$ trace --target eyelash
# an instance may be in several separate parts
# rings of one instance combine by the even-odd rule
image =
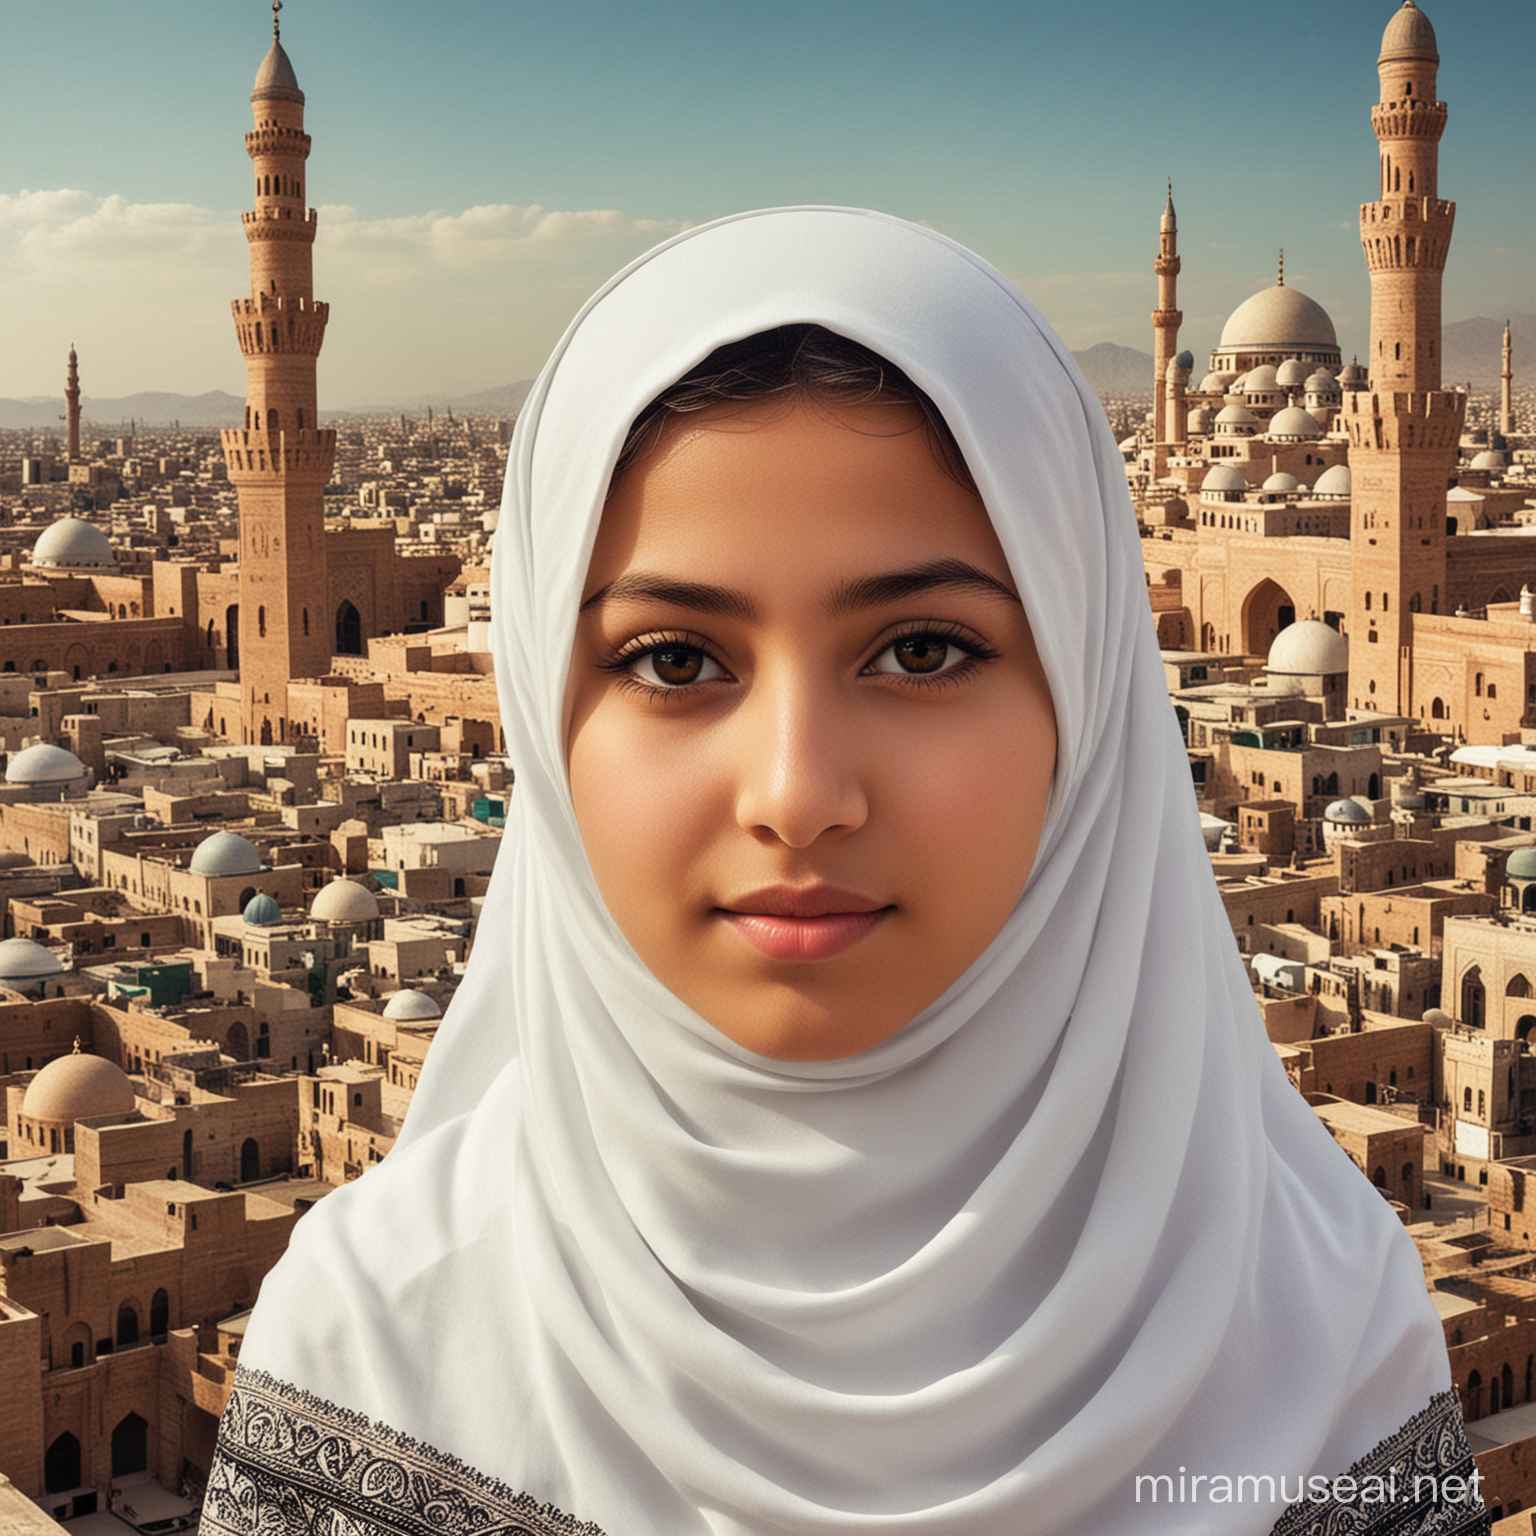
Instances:
[[[892,635],[880,645],[860,675],[870,675],[874,662],[898,644],[911,640],[938,640],[965,653],[965,659],[939,673],[883,673],[878,675],[898,677],[907,683],[930,689],[956,685],[973,675],[983,663],[997,659],[1001,654],[956,622],[935,620],[911,624]],[[682,631],[666,631],[635,637],[597,665],[614,676],[619,687],[653,700],[667,700],[688,696],[705,684],[696,683],[667,686],[653,685],[636,676],[632,668],[643,658],[668,650],[687,650],[697,652],[723,668],[723,664],[702,636]]]

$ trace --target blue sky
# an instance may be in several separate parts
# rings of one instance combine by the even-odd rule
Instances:
[[[578,0],[285,0],[282,36],[308,100],[309,198],[321,210],[315,293],[333,305],[321,370],[321,403],[339,408],[433,392],[466,392],[530,376],[586,293],[624,262],[673,230],[747,207],[810,201],[869,205],[933,224],[980,251],[1028,291],[1075,349],[1106,341],[1150,350],[1151,265],[1166,176],[1173,176],[1180,223],[1182,342],[1203,357],[1235,304],[1270,281],[1283,244],[1287,279],[1330,310],[1346,354],[1366,348],[1369,289],[1356,235],[1357,205],[1375,191],[1375,56],[1395,0],[1304,0],[1258,8],[1189,3],[853,0],[655,0],[649,5]],[[78,344],[86,395],[244,388],[227,306],[248,281],[238,214],[248,203],[248,91],[272,35],[267,0],[0,1],[7,65],[0,110],[0,397],[57,391],[69,342]],[[1443,55],[1438,90],[1452,110],[1441,154],[1441,192],[1459,203],[1444,302],[1447,320],[1536,309],[1536,136],[1527,105],[1536,26],[1532,0],[1425,0]]]

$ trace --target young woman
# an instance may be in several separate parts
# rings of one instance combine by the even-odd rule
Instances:
[[[472,961],[390,1159],[304,1217],[252,1320],[205,1507],[204,1530],[601,1532],[605,1536],[1220,1532],[1485,1530],[1438,1325],[1412,1244],[1286,1080],[1262,1031],[1212,880],[1148,613],[1135,523],[1103,414],[1056,337],[997,271],[934,232],[856,210],[800,209],[747,215],[683,235],[635,264],[589,302],[556,351],[518,420],[494,558],[496,668],[517,790]]]

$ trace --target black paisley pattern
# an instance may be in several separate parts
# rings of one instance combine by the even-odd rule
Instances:
[[[1353,1484],[1353,1497],[1328,1497],[1320,1503],[1308,1498],[1293,1503],[1273,1528],[1272,1536],[1489,1536],[1490,1520],[1471,1480],[1476,1465],[1465,1432],[1460,1406],[1454,1392],[1439,1392],[1427,1406],[1355,1464],[1344,1478],[1330,1479],[1330,1487],[1342,1494],[1341,1484]],[[1464,1498],[1439,1496],[1448,1478],[1458,1480],[1467,1493]]]
[[[533,1536],[604,1536],[599,1528],[517,1492],[427,1445],[266,1374],[240,1369],[221,1426],[219,1445],[200,1520],[205,1536]],[[1468,1480],[1475,1469],[1456,1396],[1446,1391],[1354,1465],[1345,1478],[1330,1479],[1325,1501],[1303,1498],[1287,1508],[1271,1536],[1488,1536],[1490,1523],[1480,1498],[1448,1499],[1434,1495],[1449,1478]]]
[[[462,1536],[604,1536],[600,1529],[513,1490],[425,1444],[261,1372],[239,1369],[220,1428],[219,1447],[205,1496],[200,1529],[207,1536]]]

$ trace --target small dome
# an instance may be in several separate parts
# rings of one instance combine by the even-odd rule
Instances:
[[[302,104],[305,98],[299,88],[291,62],[278,40],[275,38],[258,71],[252,94],[252,100],[273,98],[292,100]]]
[[[1235,379],[1236,375],[1230,372],[1218,371],[1207,372],[1199,387],[1199,393],[1224,393],[1227,388]]]
[[[1364,388],[1368,383],[1368,375],[1366,369],[1355,360],[1342,369],[1338,377],[1341,384],[1349,388]]]
[[[1357,825],[1370,823],[1371,819],[1369,811],[1355,800],[1341,799],[1330,804],[1325,811],[1325,820],[1340,824],[1352,824]]]
[[[1469,467],[1476,470],[1498,471],[1506,467],[1506,456],[1500,451],[1489,449],[1485,449],[1474,456]]]
[[[1279,632],[1270,648],[1266,668],[1266,672],[1315,677],[1348,673],[1349,641],[1336,630],[1321,621],[1309,619],[1293,623]]]
[[[1246,395],[1266,394],[1277,392],[1279,388],[1277,370],[1274,365],[1264,364],[1255,367],[1244,376],[1241,385],[1242,392]]]
[[[1296,476],[1283,471],[1271,474],[1264,482],[1262,487],[1264,491],[1287,493],[1296,491],[1300,489],[1301,483]]]
[[[264,892],[259,892],[245,906],[243,916],[245,923],[254,926],[270,926],[280,923],[282,919],[281,907],[272,896]]]
[[[1411,0],[1404,0],[1403,6],[1395,13],[1384,31],[1379,61],[1401,58],[1424,58],[1438,61],[1437,41],[1433,28],[1428,19]]]
[[[108,540],[101,530],[80,518],[70,516],[56,520],[40,536],[33,550],[31,563],[36,567],[117,572],[118,563]]]
[[[1242,473],[1232,464],[1218,464],[1211,467],[1204,476],[1201,485],[1202,493],[1248,492],[1249,485]]]
[[[1308,393],[1331,394],[1338,391],[1338,380],[1328,369],[1319,369],[1306,378],[1304,387]]]
[[[331,881],[317,893],[311,905],[311,917],[318,921],[341,924],[371,922],[379,917],[379,904],[374,894],[358,882],[339,878]]]
[[[1514,851],[1507,857],[1505,873],[1507,879],[1536,880],[1536,847],[1524,847]]]
[[[135,1109],[135,1094],[131,1081],[115,1064],[99,1056],[80,1052],[77,1045],[75,1053],[57,1058],[43,1067],[26,1088],[20,1113],[31,1120],[65,1124],[96,1116],[129,1114]]]
[[[1318,497],[1348,499],[1352,493],[1352,478],[1348,463],[1339,463],[1330,467],[1321,474],[1313,486],[1313,494]]]
[[[0,985],[34,981],[62,974],[65,968],[56,954],[33,940],[19,937],[0,941]]]
[[[1188,370],[1193,368],[1194,358],[1192,352],[1186,349],[1177,353],[1172,364],[1179,369]]]
[[[383,1016],[398,1021],[419,1021],[434,1020],[441,1017],[441,1010],[436,1002],[428,995],[416,989],[405,989],[390,996],[383,1010]]]
[[[195,850],[189,865],[191,872],[207,876],[249,875],[261,871],[261,861],[257,848],[245,838],[233,832],[219,831],[204,839]]]
[[[5,773],[6,782],[14,784],[40,785],[69,784],[85,776],[86,769],[78,757],[67,749],[48,743],[37,743],[20,751],[11,758]]]
[[[1281,363],[1276,372],[1277,381],[1283,387],[1288,389],[1302,386],[1306,383],[1307,371],[1305,366],[1299,359],[1291,358]]]
[[[1222,407],[1215,418],[1218,425],[1257,425],[1257,417],[1244,406],[1239,404],[1229,404]]]
[[[1299,439],[1312,440],[1322,437],[1322,429],[1311,415],[1299,406],[1289,406],[1276,413],[1268,425],[1267,436],[1272,439]]]
[[[1200,433],[1209,432],[1213,422],[1213,414],[1207,407],[1199,406],[1190,412],[1187,421],[1187,431],[1194,433]]]
[[[1332,321],[1319,304],[1298,290],[1278,283],[1245,300],[1232,314],[1221,332],[1219,350],[1314,350],[1318,348],[1337,348],[1337,337]]]

